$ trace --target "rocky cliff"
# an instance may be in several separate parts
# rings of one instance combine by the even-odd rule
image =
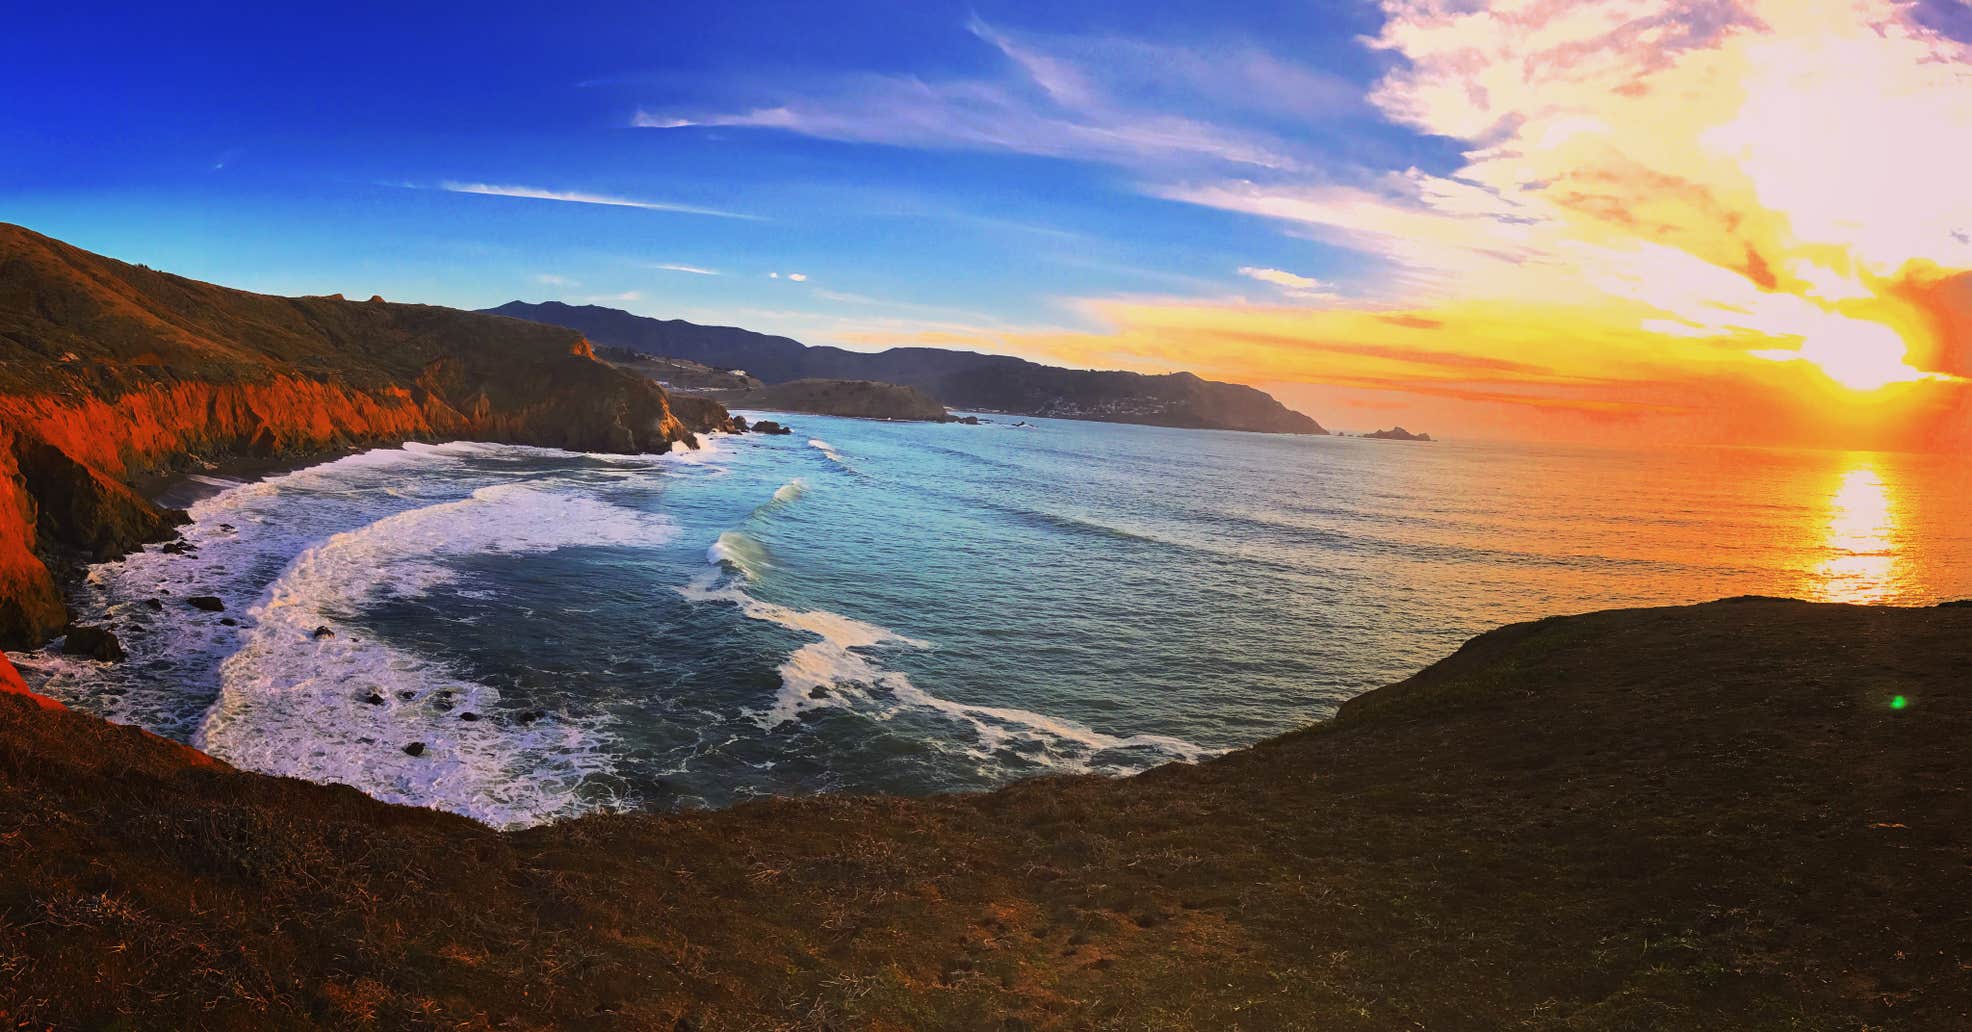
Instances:
[[[657,384],[597,361],[588,342],[574,330],[436,307],[325,297],[284,298],[228,289],[105,258],[15,226],[0,224],[0,645],[25,646],[58,632],[67,620],[48,560],[105,558],[168,535],[179,516],[152,505],[126,486],[134,475],[186,468],[231,455],[297,455],[407,439],[469,438],[613,452],[661,451],[699,431],[728,425],[721,407],[699,399],[683,419]]]
[[[803,343],[731,327],[703,326],[680,320],[658,320],[604,307],[514,301],[489,311],[579,330],[598,343],[745,372],[770,384],[808,378],[871,380],[919,388],[946,406],[1052,417],[1182,427],[1318,435],[1327,432],[1316,420],[1290,409],[1262,391],[1247,386],[1206,380],[1187,372],[1158,375],[1052,367],[1009,356],[924,347],[896,348],[873,354]]]

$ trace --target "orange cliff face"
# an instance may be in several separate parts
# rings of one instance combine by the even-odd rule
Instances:
[[[16,227],[0,224],[0,645],[21,646],[44,641],[67,623],[59,591],[42,557],[56,551],[82,559],[103,559],[168,536],[181,514],[160,510],[127,487],[129,476],[184,468],[227,455],[294,456],[407,439],[468,438],[608,452],[664,451],[700,431],[730,428],[730,418],[718,406],[687,405],[682,420],[656,383],[597,362],[587,341],[570,330],[429,306],[257,295],[175,277],[98,256]]]

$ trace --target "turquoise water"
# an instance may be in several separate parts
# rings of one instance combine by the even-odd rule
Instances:
[[[1736,451],[1646,452],[1285,437],[1042,420],[966,427],[791,416],[793,437],[721,437],[693,455],[616,457],[472,444],[384,449],[217,494],[195,505],[189,556],[152,550],[96,569],[73,601],[82,620],[115,626],[133,657],[114,667],[38,653],[16,657],[34,682],[69,703],[196,744],[244,767],[354,785],[382,798],[452,809],[501,825],[527,824],[605,806],[719,806],[762,793],[970,791],[1045,772],[1131,773],[1168,760],[1195,760],[1321,719],[1346,697],[1400,678],[1499,623],[1562,612],[1753,593],[1921,603],[1972,589],[1959,467],[1941,460]],[[218,594],[226,612],[199,613],[182,600]]]

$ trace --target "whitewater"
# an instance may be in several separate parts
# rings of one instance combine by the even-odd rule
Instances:
[[[1732,479],[1708,475],[1719,455],[1301,438],[1035,420],[1030,427],[904,424],[786,415],[796,436],[711,436],[702,449],[632,457],[467,443],[377,449],[248,484],[207,478],[181,541],[93,567],[69,597],[77,622],[112,627],[130,658],[109,664],[60,655],[59,644],[11,656],[36,688],[72,706],[194,745],[242,768],[352,786],[377,797],[516,828],[603,809],[719,807],[752,797],[832,791],[908,793],[983,790],[1034,774],[1133,774],[1167,762],[1194,762],[1320,720],[1345,698],[1409,674],[1490,626],[1556,613],[1754,593],[1913,603],[1972,592],[1962,513],[1948,506],[1957,470],[1894,458],[1735,452]],[[191,606],[192,596],[218,597],[220,612]]]

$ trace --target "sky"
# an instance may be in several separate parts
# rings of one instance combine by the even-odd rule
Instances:
[[[489,307],[515,298],[590,303],[864,349],[920,344],[1005,353],[1066,365],[1196,373],[1259,386],[1332,427],[1358,431],[1397,424],[1446,436],[1956,450],[1972,425],[1972,7],[1964,0],[1316,0],[1304,3],[772,3],[429,4],[99,6],[82,16],[49,4],[11,13],[0,79],[0,218],[124,259],[246,289]]]

